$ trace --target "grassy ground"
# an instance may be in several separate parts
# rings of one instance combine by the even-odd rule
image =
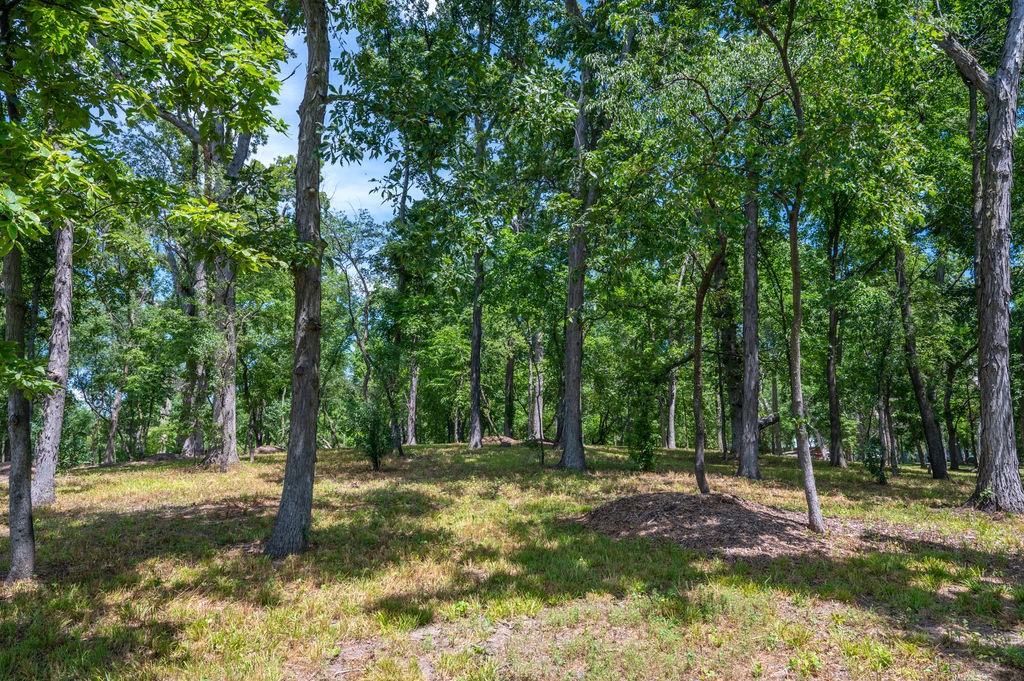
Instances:
[[[283,473],[283,455],[265,455],[224,475],[172,462],[77,470],[60,480],[57,505],[36,514],[39,578],[34,586],[0,589],[0,679],[130,678],[231,679],[491,679],[758,678],[915,679],[1024,678],[1022,553],[1024,520],[993,518],[955,508],[972,486],[968,475],[937,483],[910,468],[886,488],[874,485],[859,467],[844,472],[817,465],[825,516],[867,520],[877,527],[876,549],[843,557],[793,556],[757,563],[731,562],[641,540],[614,541],[566,520],[610,500],[639,492],[694,490],[690,456],[662,456],[654,473],[633,473],[623,453],[610,449],[588,449],[595,470],[582,476],[539,469],[533,450],[494,447],[472,454],[461,448],[416,447],[410,460],[392,461],[377,475],[353,451],[322,452],[317,473],[311,552],[274,564],[258,553],[272,523]],[[709,467],[713,488],[783,508],[802,509],[795,460],[767,458],[759,484],[731,478],[732,464]],[[0,535],[0,571],[7,572],[6,519]]]

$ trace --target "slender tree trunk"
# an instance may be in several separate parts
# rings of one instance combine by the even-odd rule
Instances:
[[[587,263],[588,237],[586,227],[590,209],[596,201],[596,186],[588,177],[585,166],[585,152],[591,148],[589,116],[588,112],[591,77],[590,67],[585,64],[581,71],[576,120],[574,128],[574,147],[577,157],[577,177],[574,189],[575,198],[581,202],[581,208],[572,225],[568,249],[568,266],[564,350],[564,398],[562,430],[562,454],[558,467],[581,471],[586,469],[582,425],[582,381],[583,335],[582,316]]]
[[[1021,482],[1013,421],[1009,342],[1011,287],[1010,263],[1013,166],[1013,144],[1016,131],[1019,82],[1024,52],[1024,0],[1013,0],[999,63],[994,75],[987,74],[972,55],[949,35],[937,43],[955,63],[966,80],[985,95],[988,114],[988,128],[985,141],[985,164],[980,232],[978,242],[980,261],[978,270],[979,346],[978,356],[981,427],[977,485],[969,503],[983,509],[1024,514],[1024,489]]]
[[[186,365],[187,383],[184,390],[183,405],[183,420],[189,429],[181,446],[181,456],[191,458],[199,458],[205,455],[205,442],[204,415],[208,385],[205,358],[190,358]],[[196,256],[192,289],[193,300],[188,305],[187,313],[200,319],[205,316],[204,308],[207,294],[206,269],[206,261],[202,257]]]
[[[958,365],[951,363],[947,368],[947,372],[943,403],[950,460],[950,468],[953,470],[959,470],[961,461],[954,416],[951,404],[955,378]]]
[[[417,359],[414,357],[410,363],[409,384],[409,390],[407,404],[407,413],[405,437],[406,438],[405,445],[417,445],[416,429],[417,417],[417,408],[419,373],[419,367]]]
[[[759,237],[759,206],[756,175],[747,173],[752,185],[744,203],[746,226],[744,231],[743,326],[743,371],[740,436],[737,448],[739,462],[738,475],[752,479],[761,479],[758,461],[759,431],[758,422],[758,409],[760,390],[760,373],[758,335],[759,313],[758,243]]]
[[[710,494],[712,489],[708,485],[708,476],[705,470],[705,442],[707,434],[703,417],[703,309],[714,274],[725,256],[726,236],[719,234],[719,246],[701,277],[694,305],[693,322],[693,469],[697,479],[697,487],[702,495]]]
[[[916,330],[913,320],[905,269],[905,256],[903,248],[897,244],[895,248],[895,270],[900,301],[900,311],[904,334],[907,367],[920,413],[933,479],[948,479],[945,456],[940,428],[919,365],[916,342]]]
[[[515,412],[514,392],[515,384],[515,361],[514,346],[510,338],[508,346],[508,355],[506,359],[505,375],[504,406],[503,432],[505,437],[512,438]]]
[[[116,386],[114,400],[111,409],[109,423],[109,427],[103,461],[103,465],[111,465],[116,463],[116,440],[124,394],[120,386]]]
[[[807,431],[806,410],[803,397],[801,372],[802,366],[801,344],[802,312],[801,296],[802,292],[801,268],[799,258],[799,215],[802,198],[802,189],[798,187],[794,201],[789,213],[789,234],[790,262],[792,274],[792,317],[790,333],[790,355],[791,363],[790,372],[792,411],[796,424],[798,460],[802,471],[804,491],[808,507],[809,526],[815,532],[824,533],[825,528],[817,493],[812,461],[809,449]]]
[[[31,464],[32,460],[30,410],[29,401],[17,386],[12,385],[8,390],[7,413],[7,429],[10,446],[9,493],[9,527],[10,567],[6,580],[9,583],[32,578],[35,570],[35,549],[31,494]],[[14,345],[18,357],[25,357],[25,327],[26,307],[23,293],[22,262],[21,251],[15,246],[3,259],[3,278],[5,302],[5,341]]]
[[[669,374],[667,402],[666,407],[666,445],[669,450],[676,450],[676,420],[678,381],[677,372],[674,368]]]
[[[274,527],[265,552],[273,558],[301,552],[308,546],[311,517],[318,423],[321,316],[321,265],[322,255],[320,195],[320,162],[321,132],[326,108],[330,53],[327,6],[325,0],[301,0],[306,27],[307,70],[304,94],[299,110],[299,129],[296,168],[296,200],[295,219],[299,240],[312,248],[314,256],[293,265],[295,296],[294,341],[290,427],[283,491]]]
[[[57,386],[55,390],[43,398],[43,423],[36,449],[36,470],[31,489],[33,506],[48,505],[55,502],[55,478],[63,424],[67,382],[69,366],[72,311],[72,277],[73,225],[70,221],[64,221],[56,230],[54,300],[51,312],[51,328],[47,369],[47,378]]]
[[[724,258],[727,244],[725,235],[719,234],[719,248],[712,257],[704,273],[696,294],[694,320],[694,357],[693,361],[694,381],[693,396],[695,439],[695,474],[699,491],[703,494],[710,493],[705,470],[705,448],[706,432],[703,411],[703,318],[705,298],[715,272],[720,266]]]
[[[216,301],[218,309],[217,325],[222,337],[222,344],[218,351],[217,366],[219,374],[217,388],[214,398],[214,420],[218,427],[219,437],[217,461],[222,472],[226,472],[228,465],[239,462],[237,447],[237,386],[236,381],[237,359],[237,339],[235,293],[237,276],[235,264],[225,257],[218,263]]]
[[[481,248],[473,254],[474,272],[475,276],[473,293],[472,312],[470,373],[470,415],[469,448],[473,449],[482,448],[482,422],[481,407],[482,399],[481,390],[482,316],[482,303],[481,298],[484,281],[484,272],[482,263],[483,253]]]
[[[530,438],[537,440],[543,440],[544,436],[543,411],[543,363],[544,351],[543,334],[538,331],[533,335],[532,353],[533,382],[531,390],[530,419]]]
[[[782,456],[781,418],[772,427],[772,447],[773,455],[778,456]],[[778,384],[776,370],[773,367],[772,374],[772,412],[779,415]]]
[[[832,466],[845,468],[847,464],[842,445],[842,424],[837,372],[841,356],[840,321],[841,316],[838,286],[840,281],[839,270],[839,262],[841,255],[841,224],[844,211],[839,197],[833,197],[833,213],[828,236],[828,259],[832,287],[831,304],[829,308],[828,345],[826,368],[826,378],[829,402],[830,462]]]

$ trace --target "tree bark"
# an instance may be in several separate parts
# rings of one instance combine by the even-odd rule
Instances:
[[[797,454],[802,473],[805,496],[808,508],[809,527],[815,532],[824,533],[825,528],[817,493],[812,461],[808,444],[806,410],[803,397],[801,372],[802,366],[801,343],[802,312],[801,291],[802,286],[799,256],[799,215],[802,198],[802,188],[797,188],[794,203],[789,212],[789,234],[790,262],[792,273],[792,316],[790,334],[790,373],[792,412],[796,423],[797,445]]]
[[[180,448],[182,457],[200,458],[205,455],[205,434],[203,420],[208,385],[205,358],[190,358],[186,363],[186,385],[183,392],[183,420],[188,429]],[[186,303],[186,314],[199,318],[205,317],[204,307],[207,292],[206,269],[206,262],[204,258],[196,256],[192,286],[190,292],[193,299]]]
[[[959,471],[961,460],[956,428],[951,404],[955,378],[958,365],[951,363],[947,368],[947,372],[943,403],[944,415],[945,419],[950,463],[950,469]]]
[[[120,386],[116,386],[114,400],[111,408],[107,438],[103,461],[103,465],[111,465],[116,463],[116,440],[124,394]]]
[[[941,432],[920,368],[916,343],[916,330],[912,317],[909,287],[906,279],[905,266],[905,254],[902,246],[898,245],[895,248],[895,270],[900,301],[900,312],[904,333],[904,342],[908,372],[910,376],[922,421],[928,456],[933,478],[944,479],[948,478]]]
[[[417,439],[416,433],[417,417],[418,386],[419,378],[419,367],[417,359],[414,357],[410,363],[409,384],[409,390],[407,402],[407,412],[405,436],[405,445],[417,445]]]
[[[706,431],[703,410],[703,372],[702,368],[703,352],[703,318],[705,298],[715,272],[720,266],[725,255],[727,243],[724,234],[719,234],[719,248],[714,254],[705,270],[696,294],[694,320],[694,348],[693,363],[694,379],[693,396],[695,440],[695,474],[699,491],[703,494],[710,493],[705,470],[705,449]]]
[[[320,192],[320,147],[326,106],[330,55],[327,6],[325,0],[301,0],[306,27],[307,71],[303,98],[299,110],[299,128],[296,170],[296,226],[299,240],[313,250],[312,256],[293,264],[295,299],[292,393],[288,450],[282,495],[273,531],[266,547],[266,553],[274,559],[305,550],[309,542],[317,440],[321,320],[321,268],[322,256]]]
[[[592,76],[590,68],[584,61],[581,73],[574,132],[574,148],[577,159],[576,179],[573,194],[580,203],[580,210],[571,226],[567,263],[568,267],[565,326],[563,378],[564,384],[564,396],[562,430],[562,454],[558,467],[582,472],[586,467],[582,426],[582,379],[583,335],[582,316],[587,263],[588,239],[586,227],[589,211],[596,201],[596,186],[588,177],[585,166],[585,154],[591,147],[591,132],[588,114],[589,92]]]
[[[218,309],[217,326],[222,338],[222,344],[218,352],[217,365],[219,378],[214,398],[214,419],[219,431],[217,459],[221,472],[226,472],[228,465],[239,462],[237,447],[237,388],[236,381],[237,359],[236,299],[235,294],[237,274],[235,265],[227,257],[223,257],[218,264],[215,300]]]
[[[752,185],[744,203],[746,222],[744,233],[743,321],[743,373],[740,424],[740,434],[737,451],[739,461],[738,475],[752,479],[761,479],[758,460],[759,433],[758,422],[758,410],[760,390],[760,373],[758,340],[759,306],[758,250],[759,230],[759,206],[756,174],[748,173]]]
[[[471,347],[470,370],[470,409],[469,440],[468,445],[470,449],[477,449],[482,447],[482,421],[481,406],[482,402],[481,387],[482,320],[482,303],[481,298],[484,281],[484,274],[482,262],[483,253],[482,248],[475,251],[473,256],[474,272],[474,283],[472,307]]]
[[[841,224],[844,211],[839,198],[834,196],[832,216],[828,232],[828,259],[832,289],[829,309],[828,342],[826,369],[826,378],[829,402],[830,462],[831,466],[846,468],[847,464],[842,445],[842,424],[837,372],[841,356],[840,321],[841,316],[838,287],[840,280],[839,269],[841,253]]]
[[[7,430],[10,449],[9,488],[9,532],[10,566],[6,581],[10,583],[33,578],[35,566],[35,549],[31,494],[31,429],[29,401],[18,387],[12,385],[8,390],[7,413]],[[3,278],[5,302],[5,341],[13,344],[18,357],[25,357],[25,326],[26,308],[23,291],[21,251],[16,246],[3,258]]]
[[[1013,421],[1009,342],[1011,283],[1010,262],[1013,166],[1013,143],[1016,130],[1019,82],[1024,51],[1024,0],[1013,0],[1004,43],[998,66],[993,77],[986,73],[975,58],[950,35],[939,41],[939,45],[952,59],[965,79],[985,95],[988,114],[988,128],[985,141],[985,164],[981,228],[978,241],[980,260],[979,275],[979,351],[978,355],[981,427],[976,488],[969,502],[982,509],[1024,514],[1024,489],[1021,482]]]
[[[51,312],[51,328],[47,369],[47,378],[56,385],[55,390],[43,398],[43,423],[35,453],[36,469],[31,488],[32,505],[37,506],[55,503],[55,478],[64,417],[67,381],[69,368],[72,313],[72,292],[73,224],[66,220],[56,229],[55,252],[54,303]]]
[[[515,384],[515,363],[514,345],[510,338],[508,345],[508,355],[506,359],[505,376],[504,406],[503,432],[505,437],[512,438],[515,412],[514,392]]]
[[[666,409],[666,445],[669,450],[676,450],[676,417],[677,403],[678,381],[676,369],[672,369],[669,375],[668,384],[668,391]]]
[[[532,377],[530,411],[530,438],[536,440],[544,440],[543,407],[543,363],[544,351],[543,334],[538,331],[533,336],[531,349],[532,353],[531,367],[533,372]]]
[[[772,451],[775,456],[782,456],[781,420],[772,425]],[[772,409],[773,413],[779,413],[778,386],[777,375],[773,367],[772,374]]]

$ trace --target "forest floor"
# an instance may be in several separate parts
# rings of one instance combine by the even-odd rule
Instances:
[[[264,454],[223,474],[172,461],[77,469],[59,479],[57,506],[37,512],[38,580],[30,586],[0,587],[0,679],[443,679],[1023,679],[1024,671],[1024,519],[995,518],[959,508],[973,484],[967,472],[938,483],[914,467],[885,486],[875,485],[861,466],[839,471],[817,462],[819,490],[830,533],[821,539],[802,529],[804,502],[795,459],[766,457],[760,483],[738,479],[714,454],[708,471],[715,498],[695,498],[691,453],[662,454],[651,473],[635,473],[622,450],[589,447],[590,472],[580,475],[539,468],[535,450],[493,446],[472,453],[460,446],[420,446],[376,474],[355,451],[322,452],[318,463],[311,551],[275,564],[259,553],[272,524],[283,475],[284,454]],[[6,517],[0,529],[0,572],[7,572]],[[0,508],[7,509],[6,487],[0,484]]]

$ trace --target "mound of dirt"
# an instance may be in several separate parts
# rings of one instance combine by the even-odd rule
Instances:
[[[482,443],[486,445],[515,446],[522,443],[518,440],[504,436],[487,436],[482,438]]]
[[[596,508],[581,518],[580,522],[591,529],[616,538],[644,538],[675,543],[685,548],[732,558],[773,558],[786,555],[818,553],[824,554],[835,548],[833,543],[808,530],[806,515],[774,508],[726,494],[696,495],[677,493],[652,493],[623,498]]]

